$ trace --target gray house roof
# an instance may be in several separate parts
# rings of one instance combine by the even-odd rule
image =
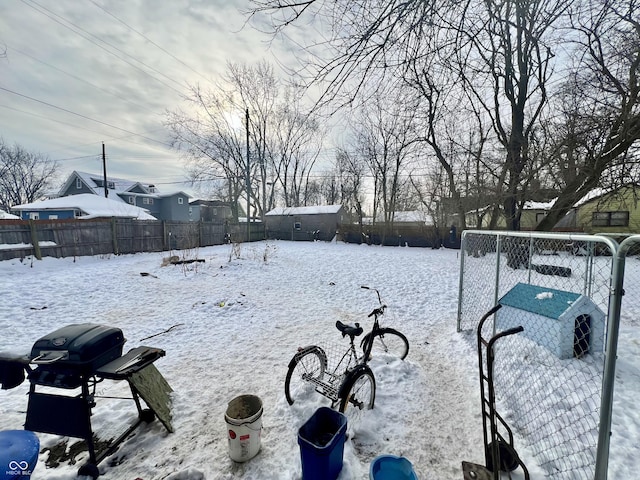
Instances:
[[[133,192],[138,187],[138,193],[155,194],[158,192],[154,185],[142,182],[133,181],[125,179],[113,177],[107,177],[108,190],[111,193],[119,194]],[[95,195],[104,196],[104,177],[100,175],[74,170],[60,190],[60,195],[67,191],[70,185],[78,177]]]
[[[107,181],[109,193],[109,199],[125,201],[122,197],[129,195],[134,195],[142,197],[164,198],[180,194],[190,197],[190,195],[183,191],[176,190],[168,192],[160,192],[154,184],[113,177],[107,177]],[[73,171],[63,185],[59,191],[59,195],[64,194],[69,188],[76,178],[80,178],[85,185],[93,194],[104,197],[104,180],[102,175],[95,174],[77,171]]]

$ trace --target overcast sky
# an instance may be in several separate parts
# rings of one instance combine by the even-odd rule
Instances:
[[[212,85],[225,72],[227,62],[283,59],[283,55],[267,44],[268,37],[244,25],[245,19],[238,10],[248,7],[248,0],[31,0],[1,0],[0,5],[0,48],[6,49],[6,58],[0,58],[0,135],[6,143],[17,143],[29,151],[39,152],[59,161],[64,177],[74,170],[98,173],[102,171],[102,141],[106,147],[108,175],[154,183],[163,191],[183,188],[179,183],[185,179],[184,166],[177,153],[169,148],[167,132],[162,125],[165,111],[179,108],[188,84]]]

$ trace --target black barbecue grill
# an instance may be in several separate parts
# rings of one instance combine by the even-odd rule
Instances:
[[[31,362],[38,366],[28,375],[32,385],[43,385],[69,389],[81,386],[85,378],[94,374],[96,370],[113,360],[121,357],[125,340],[123,333],[120,329],[106,326],[86,323],[65,326],[37,340],[32,348],[30,356]]]
[[[98,478],[98,463],[116,450],[117,446],[129,436],[143,421],[149,422],[157,415],[168,430],[172,431],[169,411],[165,412],[169,401],[167,395],[171,389],[152,363],[166,353],[162,350],[151,347],[137,347],[122,355],[125,339],[121,329],[95,324],[85,323],[65,326],[41,338],[34,343],[30,355],[22,357],[0,355],[0,383],[3,388],[12,388],[23,382],[25,370],[30,384],[25,430],[48,433],[84,439],[89,450],[89,462],[80,468],[79,474]],[[131,426],[106,449],[96,454],[91,423],[91,410],[96,404],[96,385],[105,379],[128,381],[138,412],[138,421]],[[40,387],[51,387],[75,391],[70,394],[53,394],[49,388],[45,393],[36,390]],[[141,397],[149,408],[142,409]],[[148,384],[154,384],[150,390]]]

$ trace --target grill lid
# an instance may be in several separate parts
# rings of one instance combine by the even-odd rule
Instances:
[[[122,348],[125,341],[122,331],[117,328],[97,324],[86,323],[82,324],[71,324],[54,331],[36,341],[32,348],[30,358],[33,364],[54,366],[58,365],[84,367],[90,370],[95,369],[122,355]]]

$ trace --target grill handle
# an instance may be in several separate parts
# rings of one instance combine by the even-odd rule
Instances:
[[[44,352],[31,360],[30,362],[38,365],[42,365],[51,364],[58,361],[66,358],[67,356],[66,352],[60,353],[59,355],[52,358],[45,358],[52,352]]]

